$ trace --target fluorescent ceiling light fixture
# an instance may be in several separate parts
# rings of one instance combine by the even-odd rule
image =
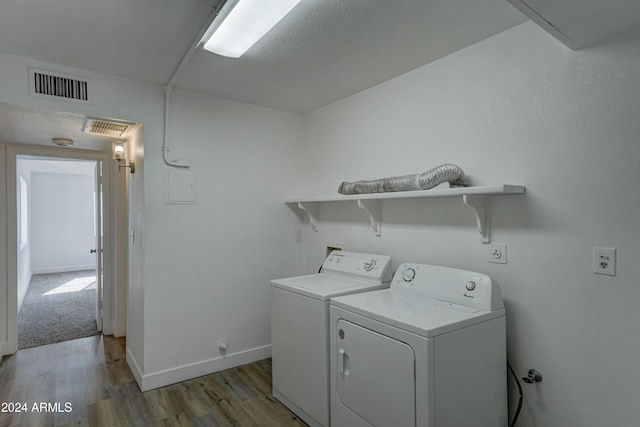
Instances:
[[[259,40],[296,6],[302,0],[239,0],[226,16],[216,29],[204,45],[204,49],[216,54],[237,59]],[[211,26],[218,24],[215,19]]]

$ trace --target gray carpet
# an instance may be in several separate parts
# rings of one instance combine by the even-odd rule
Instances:
[[[18,348],[23,349],[33,347],[90,336],[99,334],[95,318],[96,294],[95,270],[74,272],[43,274],[33,276],[18,317]]]

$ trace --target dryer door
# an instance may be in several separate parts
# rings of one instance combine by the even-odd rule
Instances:
[[[345,406],[369,423],[375,426],[415,427],[415,355],[413,349],[407,344],[350,322],[340,319],[337,323],[337,360],[337,393],[339,401]]]

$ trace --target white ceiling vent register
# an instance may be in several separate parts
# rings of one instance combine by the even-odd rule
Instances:
[[[90,82],[90,78],[82,77],[45,70],[33,68],[28,68],[30,95],[36,97],[92,105],[92,87]]]
[[[83,132],[89,134],[106,136],[117,137],[121,137],[132,127],[137,123],[111,119],[107,119],[91,117],[87,117],[84,124]]]

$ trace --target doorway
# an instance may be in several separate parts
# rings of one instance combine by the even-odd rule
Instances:
[[[83,160],[19,155],[17,159],[17,192],[18,274],[17,278],[18,304],[18,349],[27,348],[80,338],[98,334],[102,328],[102,250],[98,251],[103,234],[102,211],[102,201],[100,185],[100,162],[96,160]]]
[[[32,239],[38,238],[32,229],[26,228],[27,238],[22,238],[21,213],[19,207],[23,207],[18,194],[22,193],[19,169],[19,160],[25,159],[55,162],[69,166],[75,162],[91,168],[94,174],[90,177],[92,190],[91,199],[93,212],[89,221],[91,225],[91,242],[85,240],[81,249],[92,260],[75,263],[71,270],[84,271],[92,270],[95,277],[95,285],[81,283],[89,279],[71,279],[41,293],[53,292],[49,296],[65,293],[75,287],[83,288],[88,291],[94,285],[96,298],[93,305],[96,328],[107,334],[113,334],[112,311],[112,303],[114,268],[113,260],[115,255],[114,248],[115,236],[112,209],[114,205],[115,194],[110,183],[112,167],[109,153],[70,149],[60,150],[31,146],[8,146],[6,151],[7,179],[7,199],[9,203],[7,212],[8,270],[8,285],[7,348],[4,353],[14,353],[18,348],[18,319],[19,293],[18,284],[20,275],[24,276],[24,262],[18,262],[24,254],[24,244],[28,241],[30,232]],[[39,211],[44,211],[58,223],[71,220],[64,213],[58,198],[45,203],[46,208],[40,207]],[[49,255],[55,254],[59,264],[61,255],[65,255],[69,248],[63,249],[49,249]],[[46,274],[63,272],[59,271],[45,271]],[[32,205],[30,216],[35,211]],[[72,197],[79,196],[77,190]],[[37,272],[38,265],[33,265],[29,268],[35,267]],[[56,181],[50,178],[44,181]]]

